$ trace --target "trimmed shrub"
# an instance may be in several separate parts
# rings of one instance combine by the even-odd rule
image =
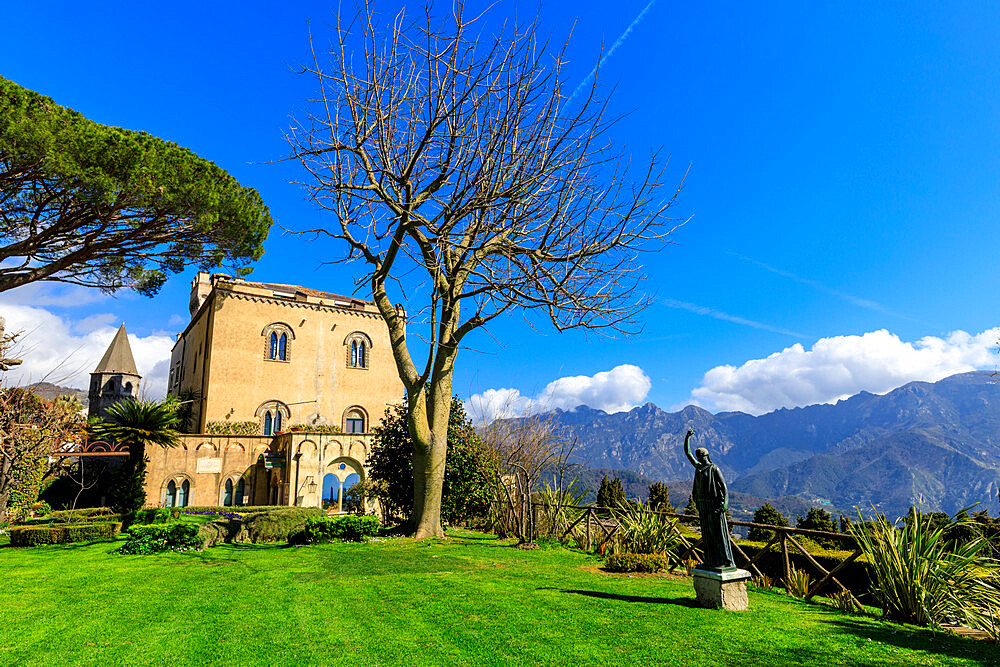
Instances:
[[[870,570],[866,560],[861,556],[834,575],[840,582],[861,598],[861,594],[869,590],[871,581]],[[781,549],[776,543],[770,547],[767,553],[755,563],[762,573],[776,581],[784,579]],[[853,551],[845,550],[813,549],[810,544],[802,544],[808,549],[811,556],[829,572],[850,557]],[[793,546],[789,545],[789,564],[797,569],[811,573],[816,579],[819,575],[801,552]],[[754,558],[766,544],[762,542],[739,541],[738,545],[749,558]],[[840,589],[829,581],[818,593],[822,595],[829,595]],[[738,566],[745,567],[746,563],[735,553]]]
[[[653,573],[667,570],[670,566],[670,559],[664,554],[639,554],[623,552],[610,555],[605,562],[605,569],[612,572],[640,572]]]
[[[114,539],[123,525],[119,522],[103,522],[99,523],[73,524],[53,526],[21,526],[10,528],[10,534],[11,546],[35,546],[47,544],[58,544],[87,541]]]
[[[246,516],[246,515],[255,513],[273,511],[309,509],[305,508],[283,506],[187,506],[181,507],[160,508],[170,513],[170,516],[175,519],[186,513],[206,513],[210,512],[223,513],[234,513]]]
[[[122,554],[139,555],[147,555],[167,551],[183,551],[196,550],[202,548],[203,542],[198,525],[182,523],[169,523],[165,524],[141,525],[133,525],[126,532],[128,539],[117,551]]]
[[[307,520],[304,527],[304,540],[308,543],[320,543],[329,542],[334,540],[361,541],[366,537],[371,537],[377,535],[379,528],[379,523],[376,517],[369,515],[342,515],[338,516],[313,517]]]
[[[107,507],[90,507],[88,508],[81,508],[74,510],[61,510],[53,511],[46,516],[46,518],[50,517],[57,518],[68,518],[72,516],[73,518],[84,517],[101,517],[105,516],[109,517],[116,516],[112,509]]]
[[[173,517],[171,510],[166,508],[155,508],[151,509],[140,510],[136,515],[136,524],[141,524],[145,525],[166,523],[170,521]]]
[[[269,542],[286,541],[304,530],[307,520],[313,518],[326,516],[324,510],[316,508],[282,507],[260,512],[250,513],[244,516],[242,522],[245,527],[249,541],[256,544]]]

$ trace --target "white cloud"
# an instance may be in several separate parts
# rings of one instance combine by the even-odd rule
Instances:
[[[24,331],[15,351],[23,360],[22,364],[4,375],[4,381],[18,386],[38,381],[47,381],[64,386],[85,389],[89,386],[89,373],[94,369],[113,338],[120,321],[111,314],[92,315],[76,321],[61,317],[45,309],[13,303],[5,299],[0,304],[0,316],[6,317],[7,332]],[[143,393],[151,398],[162,398],[165,394],[170,351],[174,341],[172,337],[155,334],[141,338],[130,333],[129,340],[138,371],[143,377],[141,385]]]
[[[762,359],[752,359],[738,367],[727,365],[715,367],[706,373],[699,387],[692,391],[692,402],[711,410],[729,411],[734,410],[760,414],[782,407],[792,407],[820,403],[832,403],[860,392],[884,393],[911,381],[937,381],[952,374],[990,367],[998,360],[993,350],[1000,335],[1000,326],[975,335],[958,330],[943,338],[928,336],[914,342],[906,342],[884,329],[863,334],[821,338],[808,351],[799,343]]]
[[[488,422],[498,417],[509,417],[558,408],[569,410],[584,405],[610,413],[630,410],[643,401],[651,388],[651,380],[639,366],[625,364],[617,366],[609,371],[599,372],[592,376],[570,376],[561,378],[549,383],[541,393],[534,397],[525,396],[516,388],[489,389],[479,394],[474,394],[466,403],[469,414],[478,421]]]

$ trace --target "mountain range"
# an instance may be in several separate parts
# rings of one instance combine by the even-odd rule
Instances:
[[[611,414],[583,406],[570,411],[556,410],[552,416],[578,439],[574,454],[579,463],[594,468],[625,469],[652,480],[691,480],[693,470],[683,454],[683,437],[688,428],[694,429],[693,447],[704,446],[724,472],[732,491],[753,498],[784,500],[784,506],[811,504],[853,514],[853,508],[876,509],[894,517],[905,513],[911,505],[952,513],[976,503],[995,514],[1000,490],[1000,386],[989,372],[971,372],[951,376],[935,383],[912,382],[880,396],[865,391],[839,402],[776,411],[758,416],[733,411],[715,414],[693,405],[671,414],[650,403],[625,412]]]

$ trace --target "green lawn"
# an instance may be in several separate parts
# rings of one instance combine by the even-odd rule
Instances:
[[[457,532],[448,540],[417,543],[409,540],[289,548],[284,546],[221,546],[203,552],[141,557],[110,555],[111,543],[18,549],[0,546],[0,665],[154,665],[511,664],[621,665],[629,664],[738,665],[970,665],[999,663],[1000,649],[994,645],[843,614],[824,605],[801,603],[774,592],[750,591],[751,611],[734,613],[694,608],[690,579],[604,574],[592,557],[558,548],[523,551],[481,534]]]

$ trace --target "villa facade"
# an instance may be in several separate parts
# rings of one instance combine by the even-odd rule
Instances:
[[[344,490],[367,477],[365,466],[370,449],[372,423],[378,424],[387,407],[402,400],[405,394],[391,352],[387,328],[373,302],[292,285],[257,282],[201,272],[193,279],[189,306],[192,319],[176,339],[170,362],[168,393],[191,403],[193,433],[182,436],[179,448],[150,448],[146,487],[148,506],[271,505],[343,507]],[[121,380],[109,381],[110,366],[104,360],[93,376],[92,401],[104,406],[101,389],[121,393]],[[124,327],[105,355],[127,371],[135,371]],[[138,393],[139,375],[128,376],[130,391]]]

